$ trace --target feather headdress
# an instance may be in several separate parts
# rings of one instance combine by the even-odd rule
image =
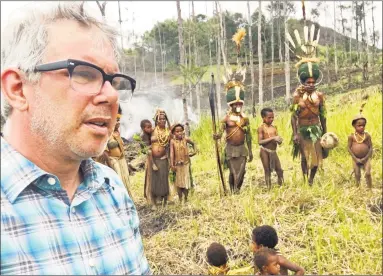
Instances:
[[[241,43],[244,38],[246,35],[246,30],[243,28],[239,28],[235,34],[233,35],[232,40],[233,41],[235,42],[237,48],[237,52],[239,55]]]
[[[226,98],[227,104],[229,105],[236,102],[244,102],[244,92],[245,88],[244,83],[246,75],[246,68],[241,65],[239,61],[240,50],[241,48],[241,44],[246,35],[246,32],[244,28],[239,28],[232,38],[232,41],[235,42],[237,54],[237,67],[235,71],[232,70],[231,67],[227,67],[225,74],[222,78],[225,84]]]
[[[318,79],[321,72],[320,72],[318,64],[321,61],[316,56],[316,52],[320,35],[320,31],[319,27],[316,32],[314,23],[310,28],[310,33],[308,26],[304,26],[303,31],[303,36],[302,39],[297,29],[294,30],[294,38],[286,31],[286,37],[289,42],[290,46],[288,45],[289,48],[299,60],[295,66],[298,70],[297,75],[299,81],[301,82],[310,77]],[[317,85],[321,82],[320,81],[315,84]],[[323,73],[322,76],[323,79]]]
[[[232,41],[235,42],[237,53],[237,67],[235,71],[233,72],[231,68],[231,67],[226,68],[226,71],[224,76],[222,77],[225,84],[225,87],[226,91],[235,86],[240,86],[242,90],[244,87],[243,83],[245,82],[246,68],[241,66],[239,62],[239,56],[241,45],[242,42],[246,35],[246,32],[244,28],[239,28],[232,38]]]
[[[367,120],[363,115],[362,113],[365,105],[366,105],[367,101],[364,101],[361,105],[359,109],[359,114],[355,115],[352,121],[352,125],[354,125],[355,122],[360,119],[364,119],[367,123]]]

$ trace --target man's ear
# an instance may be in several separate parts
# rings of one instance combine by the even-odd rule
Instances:
[[[16,109],[20,111],[25,111],[28,107],[28,102],[25,96],[24,89],[23,77],[23,73],[19,69],[15,68],[8,68],[1,73],[1,89],[2,95],[12,107],[12,108]]]

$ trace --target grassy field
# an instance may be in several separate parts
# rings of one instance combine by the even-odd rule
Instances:
[[[340,140],[339,146],[330,152],[330,156],[324,162],[323,171],[319,172],[312,188],[303,183],[299,160],[292,161],[290,139],[291,135],[290,116],[288,111],[276,113],[275,122],[284,141],[278,150],[285,176],[285,184],[280,189],[276,184],[276,177],[273,172],[273,187],[269,192],[265,187],[262,168],[255,133],[261,122],[260,115],[252,120],[254,161],[248,164],[244,184],[240,194],[221,197],[213,148],[211,122],[209,117],[204,117],[192,133],[192,137],[197,143],[201,153],[192,159],[193,178],[196,184],[188,204],[181,206],[175,198],[167,208],[151,212],[143,197],[144,172],[140,172],[132,177],[133,193],[140,216],[141,226],[146,255],[154,274],[207,274],[207,266],[205,256],[207,247],[214,241],[222,243],[228,249],[231,267],[241,267],[252,263],[252,255],[249,248],[251,230],[257,225],[268,224],[276,228],[279,236],[278,247],[285,256],[305,268],[307,274],[382,274],[382,213],[373,206],[381,204],[382,190],[382,101],[381,87],[373,86],[363,90],[357,90],[327,98],[328,118],[328,131],[335,132]],[[351,160],[346,148],[348,135],[354,131],[351,125],[352,117],[358,112],[363,96],[369,94],[364,113],[368,120],[366,128],[371,135],[374,146],[372,167],[373,189],[368,191],[363,178],[361,188],[356,188],[353,180]]]

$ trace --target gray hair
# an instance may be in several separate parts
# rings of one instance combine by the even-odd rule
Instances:
[[[38,82],[40,75],[39,73],[33,73],[34,68],[42,62],[48,42],[48,27],[57,21],[64,19],[76,21],[85,27],[96,26],[100,31],[104,33],[114,49],[115,58],[119,63],[120,54],[117,41],[118,33],[115,29],[108,25],[103,21],[85,11],[84,2],[54,2],[44,9],[40,6],[31,6],[18,10],[18,13],[22,12],[22,18],[18,15],[13,18],[3,30],[1,42],[1,70],[10,67],[16,67],[25,72],[27,79],[32,82]],[[6,121],[12,110],[12,108],[2,94],[1,99],[1,112]]]

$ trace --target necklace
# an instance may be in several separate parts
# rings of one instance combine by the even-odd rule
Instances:
[[[357,143],[359,144],[363,143],[366,137],[366,135],[367,134],[363,133],[363,138],[359,133],[355,132],[354,135],[354,137]],[[358,140],[357,136],[361,139],[362,140]]]
[[[164,130],[160,129],[157,125],[156,130],[157,134],[158,142],[160,146],[165,147],[168,145],[169,141],[169,130],[165,128]]]

